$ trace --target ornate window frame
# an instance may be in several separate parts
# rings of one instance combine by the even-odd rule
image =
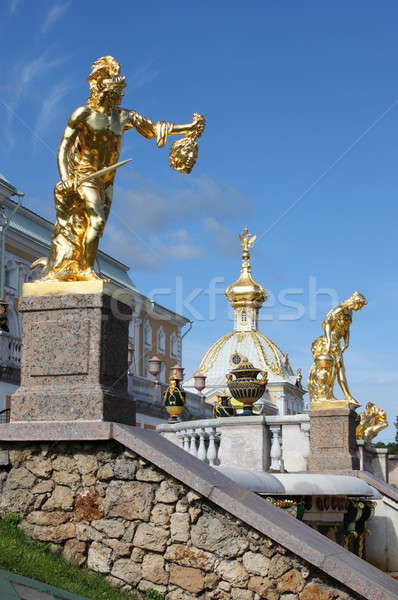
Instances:
[[[157,352],[160,354],[166,354],[166,335],[163,326],[158,327],[157,336]]]

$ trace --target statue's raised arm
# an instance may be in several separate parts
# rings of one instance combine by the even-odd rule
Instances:
[[[170,150],[170,166],[176,170],[185,173],[190,173],[196,163],[198,155],[198,146],[197,141],[204,131],[205,125],[205,121],[204,116],[197,113],[194,113],[192,122],[187,124],[175,124],[165,121],[158,121],[154,123],[151,120],[135,111],[121,109],[124,129],[128,129],[135,128],[141,135],[150,140],[156,137],[156,143],[159,148],[164,147],[167,142],[170,135],[185,134],[185,137],[173,143]]]
[[[93,63],[88,79],[90,94],[87,104],[75,110],[68,122],[58,150],[58,166],[61,180],[56,185],[54,190],[56,218],[49,257],[39,259],[32,264],[31,268],[42,266],[42,281],[84,281],[102,278],[94,270],[94,263],[99,243],[111,208],[114,180],[117,168],[128,161],[119,162],[122,138],[125,131],[134,128],[147,139],[155,139],[158,147],[165,146],[170,135],[181,134],[185,136],[174,142],[170,150],[170,167],[184,173],[190,173],[197,160],[198,152],[197,141],[205,127],[204,116],[195,113],[191,123],[181,125],[162,121],[154,122],[134,111],[119,108],[126,85],[125,77],[121,76],[119,63],[112,56],[104,56]]]

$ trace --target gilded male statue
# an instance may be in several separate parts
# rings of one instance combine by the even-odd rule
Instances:
[[[336,378],[344,395],[346,405],[354,407],[361,406],[350,393],[344,365],[343,354],[349,345],[350,333],[350,327],[352,320],[352,312],[362,309],[367,303],[365,298],[360,292],[354,292],[348,299],[342,302],[327,314],[322,325],[325,334],[316,339],[312,345],[312,351],[314,358],[314,363],[311,369],[308,382],[311,404],[321,402],[325,403],[325,408],[332,408],[334,402],[338,402],[333,394],[334,383]]]
[[[94,62],[88,79],[90,94],[87,104],[76,109],[69,119],[58,150],[58,167],[61,181],[56,184],[54,192],[56,213],[56,220],[49,257],[39,259],[33,263],[31,268],[43,266],[41,280],[82,281],[101,279],[94,269],[96,252],[111,208],[114,180],[124,132],[132,128],[149,140],[155,138],[158,147],[164,147],[169,135],[186,133],[186,137],[174,143],[170,153],[170,166],[182,172],[189,173],[196,161],[198,151],[196,141],[204,129],[204,117],[195,113],[192,123],[180,125],[159,121],[155,123],[132,110],[122,109],[120,105],[126,85],[125,78],[120,75],[120,65],[112,56],[105,56]],[[105,173],[96,173],[110,167]]]

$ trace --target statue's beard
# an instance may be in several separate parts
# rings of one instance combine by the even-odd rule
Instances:
[[[103,106],[107,108],[107,109],[111,109],[118,106],[120,104],[121,98],[120,94],[116,93],[112,91],[108,91],[103,94],[103,100],[102,102]]]
[[[100,92],[97,90],[92,92],[88,101],[90,105],[94,108],[98,108],[103,107],[107,111],[111,110],[119,105],[121,101],[121,96],[120,92],[116,92],[113,90],[101,90]]]

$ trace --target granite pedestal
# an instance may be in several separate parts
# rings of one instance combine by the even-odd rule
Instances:
[[[351,469],[359,469],[359,459],[356,446],[356,428],[358,416],[354,410],[345,408],[345,409],[318,410],[309,412],[310,420],[310,446],[311,452],[308,461],[308,469],[311,471],[323,471]]]
[[[127,394],[128,348],[128,331],[131,309],[129,305],[115,298],[114,288],[103,282],[88,286],[83,282],[53,286],[47,282],[25,286],[24,295],[19,301],[18,309],[22,316],[22,342],[21,385],[11,398],[11,422],[38,421],[109,421],[133,425],[135,421],[135,406],[132,397]]]

